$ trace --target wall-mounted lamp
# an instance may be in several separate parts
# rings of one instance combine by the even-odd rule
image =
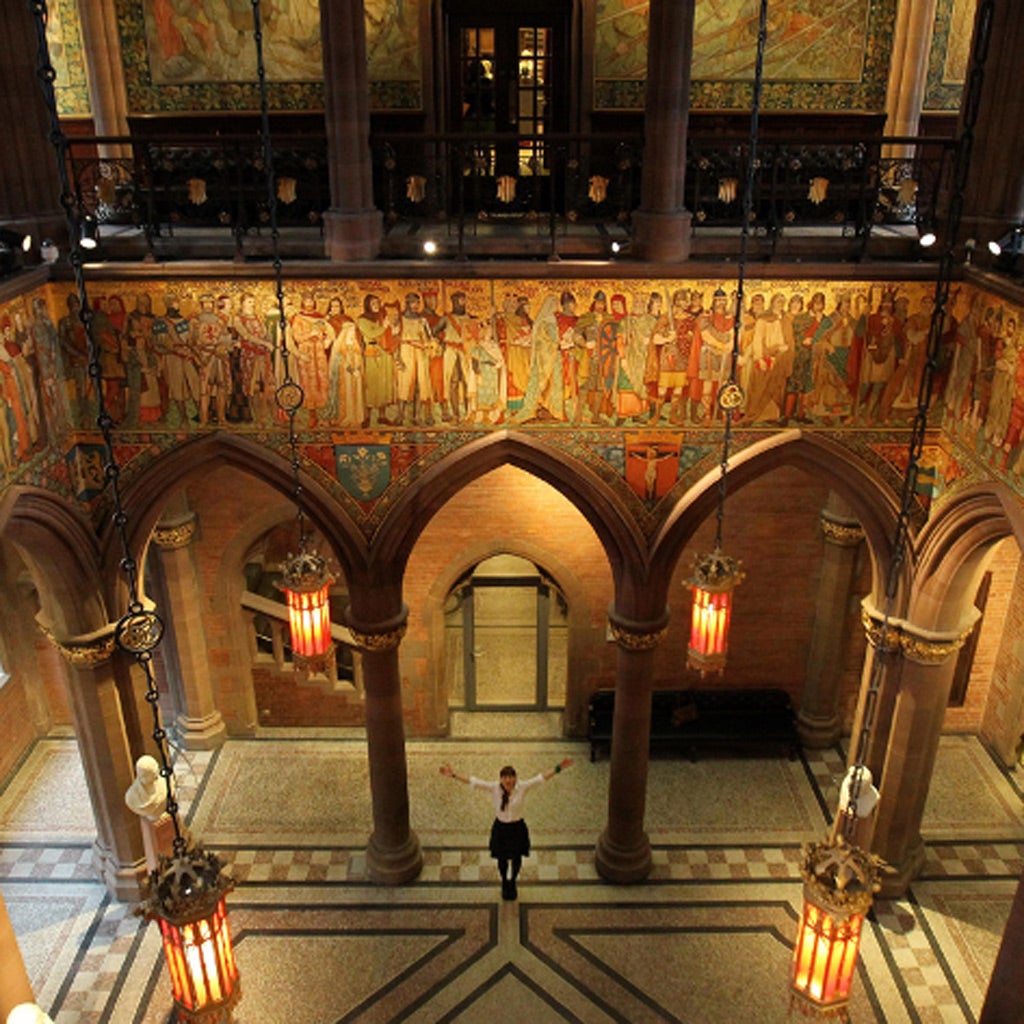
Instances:
[[[80,236],[80,244],[82,248],[90,250],[96,249],[99,244],[99,224],[94,216],[87,214],[81,219]]]
[[[423,251],[426,256],[435,256],[438,252],[438,245],[436,241],[432,239],[427,239],[423,244]]]

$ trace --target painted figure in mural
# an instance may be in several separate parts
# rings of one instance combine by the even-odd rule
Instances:
[[[152,312],[152,300],[148,292],[139,292],[135,298],[135,307],[127,314],[125,326],[126,374],[128,385],[128,397],[125,421],[127,426],[149,425],[159,420],[162,414],[162,403],[157,359],[153,349],[153,330],[155,317]]]
[[[660,314],[661,298],[656,292],[645,296],[639,292],[634,298],[634,312],[628,314],[622,318],[622,329],[619,336],[618,369],[616,381],[616,415],[620,421],[639,421],[642,414],[648,407],[648,400],[646,373],[652,334]]]
[[[472,365],[472,352],[478,342],[479,322],[467,311],[467,295],[460,290],[451,294],[451,308],[443,321],[444,330],[443,373],[445,388],[448,399],[448,411],[452,422],[471,422],[475,415],[476,395],[476,380]]]
[[[742,312],[739,339],[739,353],[738,364],[739,384],[745,396],[749,396],[754,366],[753,354],[754,334],[757,322],[764,314],[766,310],[766,299],[762,293],[756,293],[751,296],[749,306]]]
[[[521,411],[530,377],[532,320],[528,311],[528,304],[525,298],[510,293],[506,295],[496,321],[498,341],[503,353],[507,372],[508,412],[510,417]]]
[[[272,343],[266,319],[257,313],[255,294],[244,291],[240,298],[239,309],[232,322],[232,332],[237,341],[236,355],[232,360],[234,381],[232,388],[231,408],[239,423],[253,421],[262,425],[269,425],[273,416],[275,383],[271,347]]]
[[[504,419],[507,397],[506,372],[502,352],[497,340],[494,318],[478,321],[476,333],[477,340],[472,352],[472,364],[476,377],[476,418],[478,422],[496,424]]]
[[[405,297],[405,307],[401,315],[399,329],[399,344],[395,364],[397,373],[396,388],[399,411],[399,422],[407,426],[416,423],[426,425],[433,424],[433,395],[430,378],[430,360],[433,348],[433,338],[421,308],[421,296],[416,292],[408,292]]]
[[[897,362],[903,352],[902,325],[896,316],[894,292],[883,291],[877,310],[868,314],[858,326],[858,338],[861,342],[858,375],[858,389],[855,401],[854,414],[856,422],[872,422],[878,417],[883,392],[895,370]]]
[[[813,293],[807,309],[803,309],[803,300],[801,296],[791,298],[789,315],[790,319],[789,330],[792,336],[793,352],[792,366],[785,383],[785,395],[781,422],[784,426],[794,417],[798,423],[810,423],[810,418],[807,414],[807,400],[814,387],[813,340],[824,318],[825,302],[824,292]]]
[[[227,401],[231,385],[230,376],[230,353],[232,342],[229,323],[217,311],[215,297],[211,294],[203,294],[200,298],[200,309],[193,320],[193,337],[200,379],[200,397],[198,413],[199,424],[204,427],[212,419],[222,427],[226,421]]]
[[[659,329],[652,337],[652,350],[657,361],[656,396],[651,408],[650,423],[658,423],[667,403],[669,408],[669,421],[677,424],[682,422],[687,411],[685,407],[690,395],[690,370],[698,314],[691,314],[691,296],[688,290],[678,290],[672,294],[670,321],[670,330]]]
[[[1024,341],[1016,318],[1010,317],[1008,323],[1007,349],[1013,349],[1015,353],[1014,388],[1007,428],[1001,444],[1002,450],[1002,468],[1020,474],[1024,468]],[[1008,333],[1011,327],[1013,334]]]
[[[68,428],[65,406],[61,394],[61,384],[63,377],[59,362],[59,346],[56,327],[50,316],[46,300],[38,296],[33,298],[31,322],[35,340],[35,348],[38,355],[42,397],[41,402],[48,438],[55,438]]]
[[[40,354],[32,324],[24,305],[19,303],[14,306],[12,315],[13,323],[14,343],[19,350],[26,366],[27,376],[33,395],[31,413],[35,435],[34,445],[44,446],[48,437],[46,418],[43,401],[43,386],[40,370]]]
[[[1001,449],[1008,431],[1013,405],[1016,380],[1017,348],[1017,322],[1013,316],[1008,316],[1001,324],[1001,329],[995,343],[995,358],[990,401],[984,427],[984,438],[996,449]]]
[[[550,293],[545,296],[533,325],[531,344],[532,357],[531,372],[522,408],[515,417],[516,422],[561,420],[565,419],[563,367],[557,317],[559,299],[557,295]]]
[[[589,308],[579,317],[576,327],[576,339],[575,352],[578,399],[573,421],[577,425],[582,422],[585,414],[589,421],[597,421],[603,396],[598,355],[598,338],[607,309],[607,297],[603,291],[599,290],[594,293]]]
[[[368,425],[377,426],[385,422],[388,409],[396,400],[394,359],[393,354],[397,345],[398,336],[386,320],[379,296],[373,293],[365,295],[362,315],[356,321],[362,344],[364,355],[365,398],[368,415]]]
[[[735,318],[728,310],[728,298],[723,289],[717,288],[713,294],[711,309],[698,317],[694,339],[697,356],[697,379],[690,381],[691,396],[695,391],[697,404],[703,408],[704,421],[706,425],[719,418],[721,413],[717,403],[717,396],[721,387],[728,379],[731,367],[732,350]]]
[[[108,310],[108,303],[114,301],[98,295],[93,301],[92,331],[99,353],[103,384],[105,407],[116,422],[123,422],[125,411],[126,368],[122,347],[122,336]],[[124,312],[119,299],[115,311]]]
[[[16,308],[0,322],[0,331],[6,356],[14,370],[18,387],[24,420],[24,440],[19,438],[18,448],[20,457],[36,449],[40,440],[41,418],[39,403],[39,390],[33,374],[34,346],[21,311]]]
[[[437,289],[429,288],[422,292],[422,314],[432,338],[429,361],[429,372],[430,386],[434,401],[443,421],[447,422],[451,420],[450,399],[445,369],[446,362],[445,349],[445,330],[447,326],[447,319],[438,308],[439,295]]]
[[[168,423],[172,426],[185,426],[190,420],[189,402],[193,404],[197,418],[200,399],[200,383],[197,363],[192,343],[190,321],[180,313],[178,296],[169,292],[164,298],[165,314],[155,317],[153,325],[153,347],[159,361],[166,387],[167,402],[166,417],[174,412],[177,416]]]
[[[65,385],[73,422],[77,425],[85,425],[89,397],[88,386],[88,344],[85,329],[80,318],[81,305],[77,295],[71,292],[66,299],[67,314],[58,321],[58,337],[65,374]]]
[[[793,360],[792,319],[797,308],[796,302],[789,307],[784,293],[775,293],[767,310],[758,317],[754,327],[750,353],[750,383],[743,420],[748,423],[777,421],[781,418],[786,380],[790,373]]]
[[[343,426],[361,427],[366,419],[366,404],[363,350],[355,322],[346,315],[340,299],[334,299],[328,309],[328,323],[333,334],[332,361],[337,351],[337,364],[339,371],[338,398],[340,421]]]
[[[954,431],[963,429],[968,419],[973,398],[973,384],[975,372],[980,360],[978,348],[978,332],[983,316],[983,297],[979,292],[972,297],[967,313],[959,324],[952,340],[953,353],[945,395],[945,405],[950,418],[950,426]]]
[[[576,313],[576,298],[570,290],[564,290],[559,297],[559,308],[555,315],[558,333],[563,389],[563,406],[566,420],[574,418],[579,398],[579,390],[575,352],[577,336],[577,327],[579,318]]]
[[[292,338],[295,361],[295,376],[304,393],[303,408],[308,414],[308,426],[313,429],[317,426],[318,418],[328,399],[329,386],[327,349],[329,344],[325,317],[317,308],[315,295],[309,291],[302,295],[299,311],[292,316],[289,323],[289,332]]]
[[[826,424],[845,419],[851,414],[852,395],[848,382],[848,364],[851,345],[854,339],[855,323],[852,310],[852,295],[848,292],[842,292],[837,297],[835,310],[823,318],[812,339],[813,383],[810,406],[814,415],[823,419]]]
[[[879,408],[880,421],[885,425],[890,422],[896,410],[916,409],[918,394],[927,356],[927,345],[935,299],[931,293],[922,296],[917,311],[909,315],[909,299],[905,296],[897,297],[896,314],[902,325],[902,352],[892,376],[883,393]]]

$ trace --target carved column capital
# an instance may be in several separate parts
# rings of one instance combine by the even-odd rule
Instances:
[[[836,519],[823,510],[819,519],[819,524],[826,541],[838,546],[855,547],[864,539],[864,529],[855,521]]]
[[[974,614],[969,625],[955,632],[936,633],[905,624],[901,630],[900,645],[903,656],[910,661],[925,665],[938,665],[956,655],[963,646],[974,627],[975,622],[980,614],[977,609],[973,609]]]
[[[614,609],[610,608],[608,614],[609,629],[614,640],[624,650],[633,652],[653,650],[659,645],[668,632],[669,609],[657,620],[645,622],[637,622],[623,618],[615,613]]]
[[[868,643],[883,653],[894,653],[900,650],[900,641],[902,620],[892,618],[888,619],[884,638],[883,634],[883,615],[876,610],[863,603],[861,613],[861,619]]]
[[[163,550],[170,550],[187,546],[193,538],[197,524],[197,518],[195,512],[189,512],[182,516],[161,520],[154,529],[152,536],[153,541]]]
[[[110,659],[116,648],[116,624],[109,624],[96,632],[80,636],[60,639],[46,626],[40,623],[39,627],[41,631],[71,666],[78,668],[90,668],[95,667]]]
[[[403,604],[400,612],[390,619],[379,623],[365,624],[356,622],[348,615],[346,622],[355,646],[364,652],[375,653],[397,649],[406,632],[408,616],[408,607]]]

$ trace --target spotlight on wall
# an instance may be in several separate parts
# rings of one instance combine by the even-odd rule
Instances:
[[[19,250],[23,253],[28,253],[31,249],[33,240],[32,235],[6,228],[0,229],[0,243],[12,250]]]
[[[994,258],[994,265],[996,269],[1011,272],[1017,271],[1018,261],[1024,251],[1024,225],[1016,225],[997,240],[990,240],[987,244],[988,251]]]
[[[99,226],[95,217],[87,213],[81,220],[80,241],[82,248],[93,250],[97,248],[99,243]]]
[[[432,239],[427,239],[423,244],[423,251],[425,255],[430,256],[436,255],[439,247],[436,241]]]
[[[919,236],[919,245],[923,248],[929,248],[933,246],[937,240],[937,236],[933,228],[929,227],[924,227]]]

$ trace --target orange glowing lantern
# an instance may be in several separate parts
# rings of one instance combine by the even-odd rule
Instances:
[[[332,647],[329,589],[334,580],[328,569],[326,560],[315,552],[302,551],[297,556],[289,556],[282,569],[282,582],[278,585],[285,595],[289,611],[290,638],[293,655],[300,666],[322,658]]]
[[[692,577],[685,582],[693,591],[691,634],[687,652],[687,667],[700,671],[702,676],[709,672],[722,672],[725,666],[734,589],[744,579],[741,563],[726,555],[716,546],[714,552],[696,556]]]
[[[140,910],[146,917],[159,923],[177,1014],[175,1019],[189,1024],[220,1024],[231,1020],[231,1010],[240,997],[239,973],[235,962],[224,896],[233,888],[233,880],[224,874],[218,857],[197,847],[170,857],[162,856],[158,868],[151,874],[146,900]]]
[[[839,838],[828,842],[805,845],[802,873],[805,880],[803,910],[792,963],[793,1004],[805,1013],[819,1017],[836,1017],[845,1019],[851,984],[856,965],[863,922],[879,886],[880,860]]]

